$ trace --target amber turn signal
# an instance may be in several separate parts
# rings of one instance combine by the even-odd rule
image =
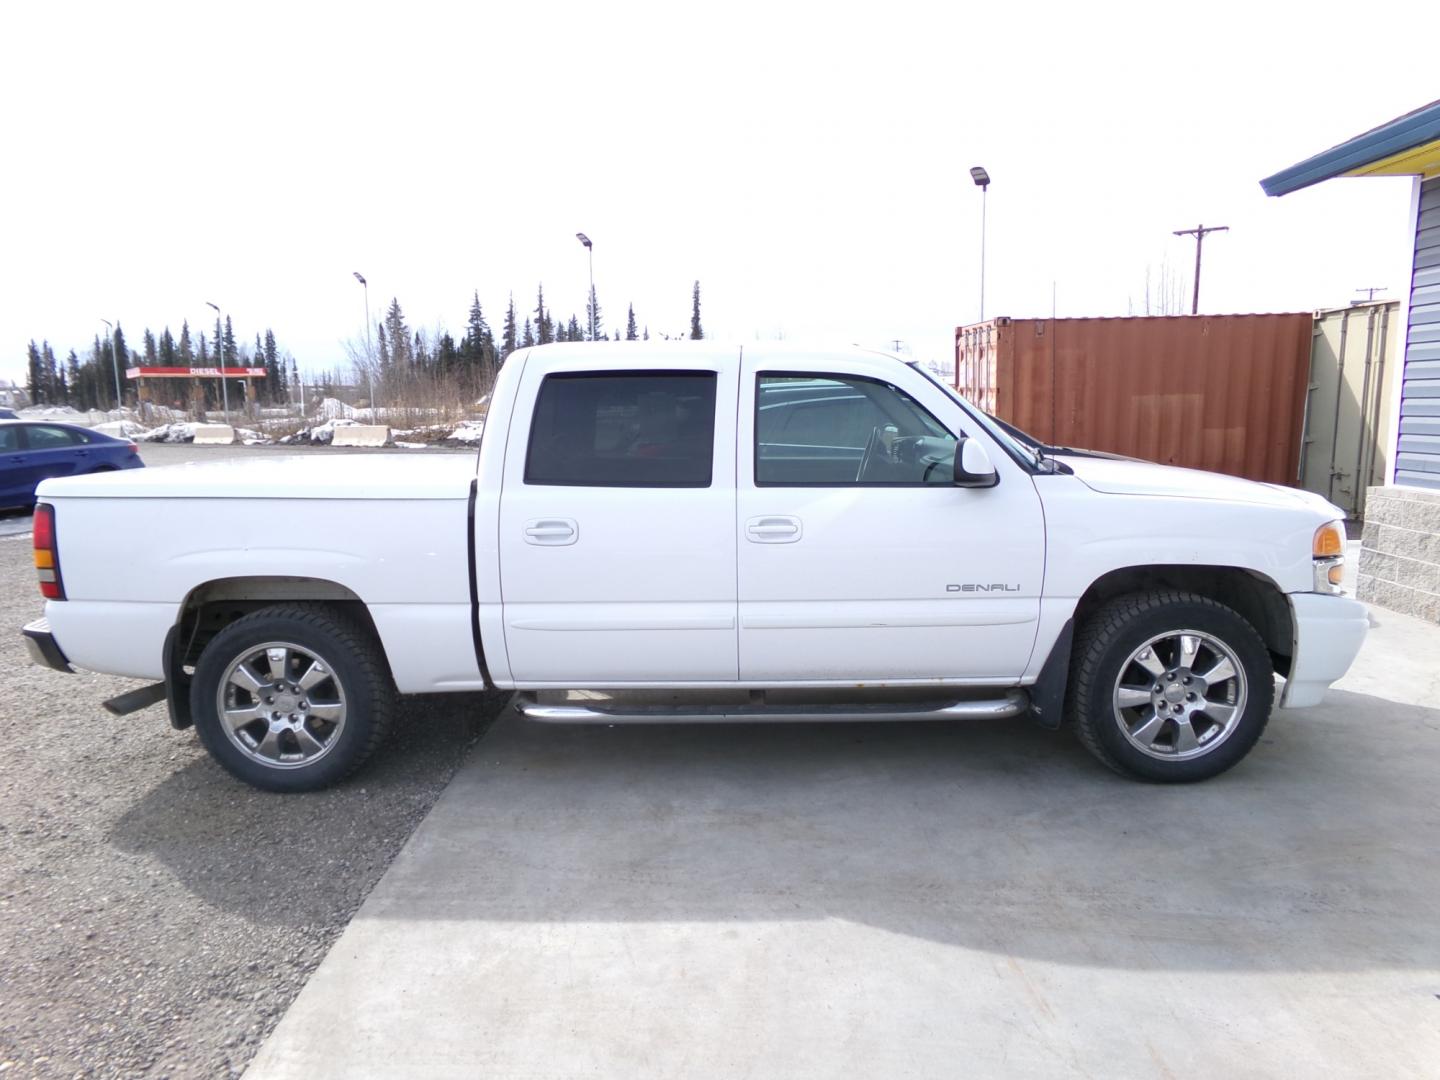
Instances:
[[[1331,522],[1320,527],[1314,534],[1312,552],[1314,558],[1331,558],[1343,556],[1345,552],[1345,538],[1341,522]]]

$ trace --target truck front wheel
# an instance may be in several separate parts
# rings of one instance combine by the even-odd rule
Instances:
[[[1274,681],[1269,654],[1254,628],[1234,610],[1197,594],[1166,591],[1117,597],[1089,616],[1076,638],[1071,667],[1069,714],[1083,743],[1103,764],[1124,775],[1159,782],[1192,782],[1216,776],[1239,762],[1261,737],[1273,707]]]
[[[334,783],[353,773],[382,741],[394,708],[395,692],[382,652],[370,631],[322,605],[295,604],[258,610],[233,622],[212,639],[199,657],[191,687],[191,705],[198,735],[210,754],[230,773],[253,786],[279,792],[312,791]]]

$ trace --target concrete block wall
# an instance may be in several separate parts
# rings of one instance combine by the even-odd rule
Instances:
[[[1368,489],[1359,566],[1357,595],[1360,600],[1440,623],[1440,493],[1400,487],[1373,487]]]

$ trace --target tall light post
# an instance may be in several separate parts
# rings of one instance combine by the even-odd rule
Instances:
[[[219,368],[222,387],[223,405],[226,423],[230,423],[228,403],[228,381],[225,376],[225,364],[223,326],[223,312],[215,303],[207,301],[207,305],[217,312],[217,335],[216,348],[219,361]]]
[[[123,404],[121,394],[116,345],[114,331],[114,325],[109,320],[101,319],[107,326],[110,332],[110,340],[112,355],[112,364],[117,402],[117,410],[123,410]]]
[[[970,168],[970,173],[975,184],[981,188],[982,194],[981,270],[980,277],[980,321],[984,322],[985,300],[986,240],[986,225],[988,190],[990,178],[985,168],[978,166]]]
[[[353,276],[362,286],[364,292],[367,338],[367,361],[366,368],[367,384],[370,400],[371,416],[372,422],[375,415],[376,403],[373,386],[373,377],[371,373],[373,362],[372,333],[370,315],[370,310],[368,304],[368,283],[365,277],[359,272],[353,272]]]
[[[576,237],[587,250],[589,257],[589,274],[590,290],[588,308],[589,306],[590,341],[596,340],[595,302],[595,293],[593,275],[593,247],[592,242],[584,232],[576,232]]]

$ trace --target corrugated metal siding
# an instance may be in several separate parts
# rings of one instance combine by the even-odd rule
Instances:
[[[1313,322],[1309,312],[1260,315],[1015,320],[1001,319],[956,330],[957,388],[996,415],[1049,443],[1109,451],[1163,463],[1206,469],[1273,483],[1294,484],[1297,478]]]
[[[1440,489],[1440,177],[1423,182],[1421,189],[1400,414],[1395,480],[1399,484]]]

